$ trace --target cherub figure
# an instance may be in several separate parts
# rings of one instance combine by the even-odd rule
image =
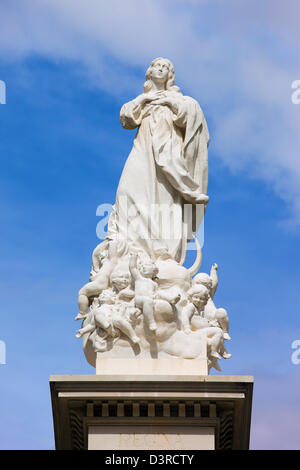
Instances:
[[[170,254],[166,245],[162,242],[153,242],[153,251],[155,259],[155,265],[157,266],[159,275],[157,279],[157,283],[159,291],[159,297],[167,300],[170,304],[174,305],[180,302],[184,296],[183,294],[186,288],[190,286],[190,277],[189,272],[173,259]]]
[[[99,295],[99,307],[93,309],[90,323],[77,331],[76,337],[80,338],[82,336],[86,333],[93,332],[97,327],[100,328],[106,332],[106,337],[110,336],[115,337],[117,336],[115,329],[116,328],[122,332],[126,336],[135,344],[139,343],[140,340],[133,329],[125,310],[122,306],[114,304],[117,299],[115,294],[112,289],[106,289]],[[96,339],[94,345],[96,350],[103,350],[102,344],[98,344]]]
[[[218,284],[218,278],[217,274],[218,266],[219,265],[215,264],[211,267],[210,275],[204,273],[200,273],[195,276],[192,281],[193,286],[201,285],[207,288],[209,292],[209,297],[207,302],[205,306],[205,317],[210,320],[211,324],[214,320],[216,326],[220,326],[223,332],[223,336],[226,341],[231,339],[228,333],[229,325],[229,320],[227,312],[224,308],[217,308],[214,303],[213,300]]]
[[[137,254],[133,252],[130,256],[129,267],[134,282],[135,300],[135,306],[141,309],[151,331],[156,331],[157,327],[154,317],[154,300],[157,288],[155,280],[158,270],[154,263],[150,260],[142,263],[138,269],[137,264]]]
[[[189,334],[191,331],[191,322],[194,329],[203,329],[206,333],[208,349],[208,356],[215,359],[225,358],[229,358],[232,356],[224,349],[224,338],[222,329],[213,322],[210,321],[205,315],[205,307],[209,299],[209,291],[204,285],[193,285],[187,293],[189,302],[187,306],[184,307],[182,314],[182,324],[185,333]]]
[[[78,294],[78,299],[79,313],[75,319],[78,320],[87,317],[87,311],[91,298],[98,296],[101,292],[109,287],[110,276],[118,260],[118,242],[116,241],[111,241],[104,245],[104,254],[107,249],[107,255],[100,256],[99,250],[103,254],[103,252],[99,249],[100,245],[94,250],[93,257],[93,269],[91,275],[92,280],[81,288]],[[98,271],[95,270],[96,266],[94,264],[94,257],[99,264],[97,265]],[[95,250],[97,250],[97,257],[95,254]]]
[[[135,294],[131,287],[132,281],[131,276],[129,272],[125,272],[123,270],[119,271],[114,271],[111,276],[110,280],[112,287],[116,294],[116,299],[117,305],[125,307],[125,314],[128,318],[132,324],[136,322],[138,318],[141,313],[141,310],[135,306],[134,298]]]

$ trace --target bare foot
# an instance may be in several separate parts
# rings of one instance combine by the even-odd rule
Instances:
[[[221,359],[221,357],[216,351],[212,351],[211,354],[212,357],[217,359]]]
[[[209,196],[208,196],[204,194],[199,194],[197,197],[197,203],[202,203],[207,204],[209,201]]]
[[[194,201],[195,202],[199,204],[207,204],[209,201],[209,196],[208,196],[205,194],[200,193],[196,191],[192,191],[189,196],[188,194],[186,198],[187,199],[193,199]]]
[[[232,354],[231,354],[227,352],[223,352],[222,356],[224,359],[228,359],[232,357]]]
[[[81,314],[83,313],[79,312],[75,319],[76,320],[78,320],[86,318],[88,314],[87,313],[85,314]]]

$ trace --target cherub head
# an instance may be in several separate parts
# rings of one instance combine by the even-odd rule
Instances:
[[[116,296],[112,289],[106,289],[102,291],[98,298],[99,300],[100,305],[105,304],[112,304],[115,302],[116,298]]]
[[[131,277],[129,272],[123,271],[117,271],[113,272],[110,279],[112,285],[114,289],[118,292],[126,288],[130,285],[131,281]]]
[[[193,303],[195,307],[200,308],[204,308],[209,298],[209,292],[207,288],[203,285],[199,284],[193,286],[188,290],[187,295],[189,300]]]
[[[139,265],[139,270],[142,276],[145,277],[153,279],[157,276],[158,272],[158,269],[156,265],[151,261],[145,261]]]
[[[198,273],[193,279],[193,285],[200,285],[204,286],[210,291],[212,287],[212,281],[209,275],[205,273]]]

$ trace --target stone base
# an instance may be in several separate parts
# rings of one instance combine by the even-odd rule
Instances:
[[[214,427],[194,427],[179,425],[173,427],[160,425],[156,426],[152,426],[150,431],[148,425],[143,425],[135,426],[134,430],[129,426],[106,426],[90,426],[88,437],[88,450],[109,450],[113,449],[122,450],[215,450],[215,432]]]
[[[116,376],[133,375],[170,376],[170,377],[186,375],[196,376],[203,375],[208,375],[208,368],[207,359],[162,358],[158,359],[144,358],[111,358],[103,357],[101,354],[97,354],[96,367],[96,375],[112,375]]]
[[[78,376],[74,375],[60,376],[51,376],[50,380],[56,449],[61,450],[75,449],[136,450],[171,450],[232,449],[249,449],[249,443],[253,377],[241,376],[162,375],[119,375],[100,375]]]

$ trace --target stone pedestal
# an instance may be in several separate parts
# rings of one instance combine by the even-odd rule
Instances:
[[[174,375],[171,370],[164,375],[157,374],[122,375],[120,370],[118,375],[83,375],[51,376],[50,380],[56,449],[159,450],[248,449],[249,443],[253,378],[245,376],[214,376],[187,374]]]
[[[192,359],[172,358],[160,358],[160,360],[148,358],[107,358],[98,353],[96,363],[96,374],[104,376],[110,375],[117,376],[131,375],[160,376],[171,377],[192,375],[208,375],[208,363],[207,358]]]

